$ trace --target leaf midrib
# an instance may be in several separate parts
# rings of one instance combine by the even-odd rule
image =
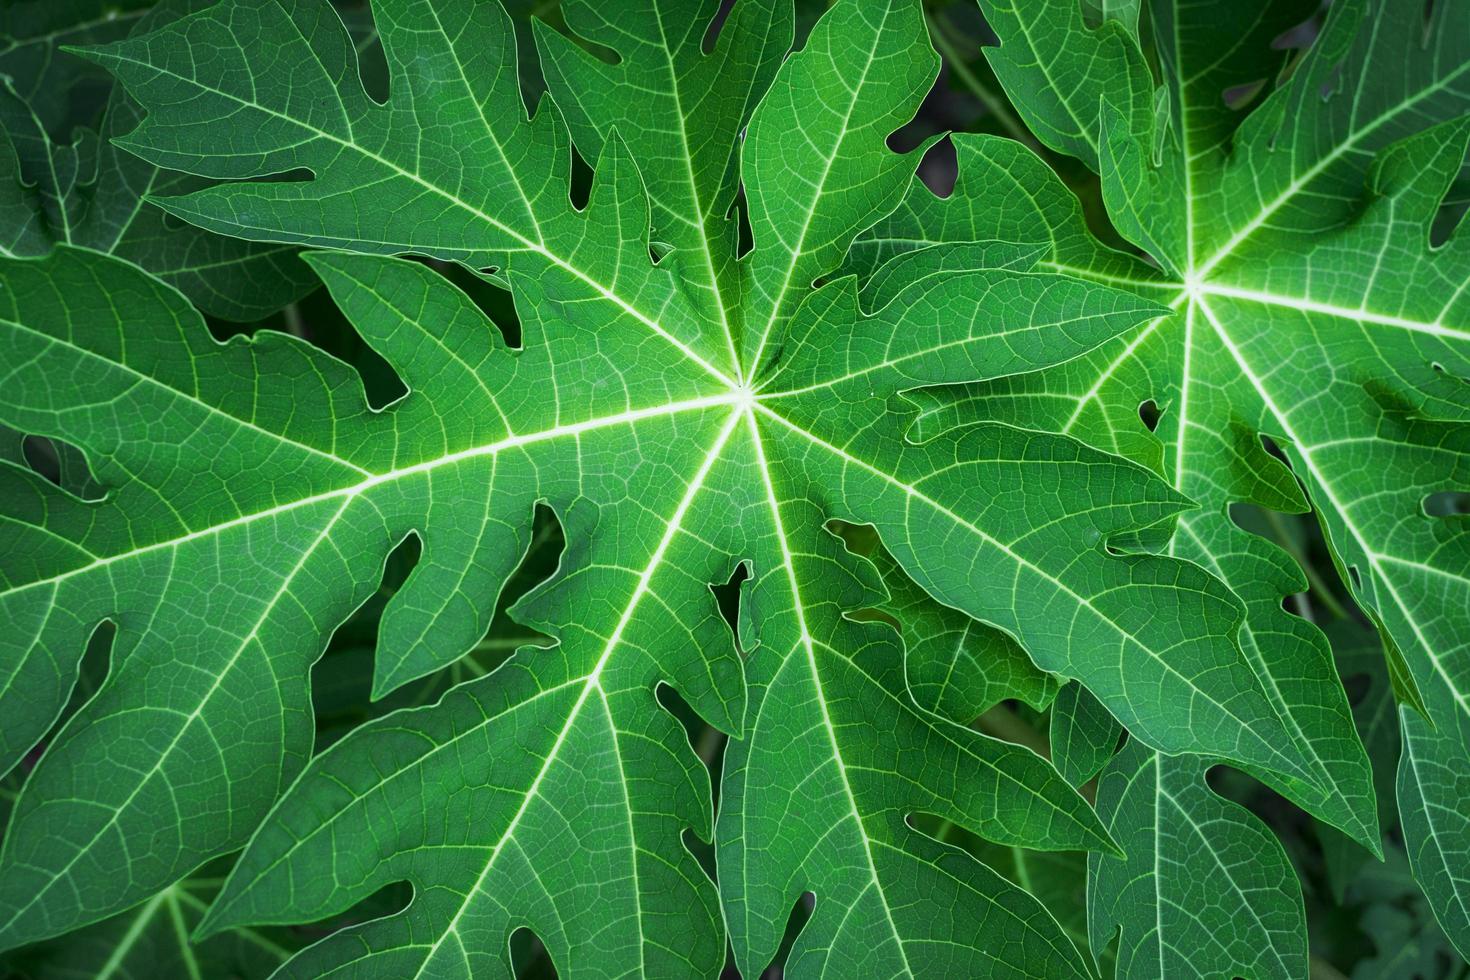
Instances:
[[[1381,561],[1386,557],[1370,545],[1364,532],[1353,520],[1333,485],[1319,469],[1311,454],[1310,445],[1298,435],[1286,412],[1278,405],[1268,390],[1263,379],[1256,375],[1220,320],[1202,298],[1197,302],[1220,339],[1261,399],[1263,404],[1282,428],[1282,433],[1296,448],[1314,482],[1321,490],[1367,559],[1377,579],[1382,582],[1405,618],[1424,652],[1463,713],[1470,718],[1470,694],[1458,689],[1435,648],[1424,635],[1418,622],[1391,579],[1381,568]]]
[[[351,470],[364,477],[371,477],[370,471],[330,452],[262,427],[253,420],[240,417],[202,399],[196,394],[166,383],[137,369],[120,359],[111,359],[62,338],[46,333],[14,320],[0,318],[0,325],[34,336],[50,346],[62,347],[87,361],[100,363],[108,370],[118,370],[148,387],[156,388],[201,408],[211,415],[221,417],[242,428],[255,432],[283,445],[287,445]],[[223,350],[226,345],[218,343],[217,348]]]
[[[825,449],[841,460],[873,474],[908,495],[919,500],[954,523],[969,530],[984,542],[1003,552],[1016,563],[1048,581],[1130,644],[1143,652],[1162,669],[1196,692],[1201,699],[1215,706],[1227,716],[1239,723],[1242,731],[1251,732],[1251,727],[1227,706],[1214,699],[1183,675],[1148,645],[1097,609],[1090,600],[1010,548],[1007,544],[995,538],[928,495],[868,462],[848,453],[779,415],[762,404],[757,403],[756,409],[798,435]],[[1295,767],[1270,744],[1258,739],[1263,746],[1286,765],[1285,774],[1293,773]]]
[[[805,243],[818,207],[824,197],[827,179],[848,134],[852,118],[857,108],[862,90],[876,57],[876,48],[887,26],[889,17],[896,4],[884,5],[882,19],[873,31],[873,46],[867,51],[862,70],[853,85],[847,89],[849,96],[848,104],[843,114],[840,129],[831,141],[831,152],[824,161],[821,175],[814,183],[810,202],[803,219],[801,230],[791,250],[782,282],[771,302],[770,311],[748,368],[749,377],[756,378],[761,368],[761,358],[775,326],[781,318],[791,286],[791,278],[804,254]],[[775,247],[773,242],[766,247]]]
[[[725,340],[735,377],[742,378],[742,369],[719,277],[716,269],[707,227],[708,211],[700,196],[693,165],[693,154],[689,144],[687,118],[684,110],[680,79],[675,67],[673,55],[663,20],[663,5],[653,4],[653,14],[659,28],[660,50],[664,53],[669,87],[674,103],[674,116],[678,123],[678,135],[682,152],[680,154],[691,200],[699,220],[684,218],[698,233],[701,253],[719,316],[721,332]],[[673,214],[672,209],[660,208]]]
[[[737,382],[712,365],[681,340],[664,329],[657,321],[625,300],[613,290],[556,253],[541,241],[534,241],[450,191],[444,189],[420,175],[357,143],[256,102],[206,85],[172,71],[113,52],[107,53],[109,59],[148,69],[152,73],[169,76],[182,83],[289,123],[318,138],[337,144],[417,184],[426,190],[521,243],[525,250],[538,254],[588,286],[678,349],[691,361],[730,388],[737,388]],[[168,210],[177,210],[176,198],[154,202]],[[529,210],[530,202],[523,197],[522,201]],[[146,148],[138,146],[139,153],[145,152]],[[490,139],[498,145],[492,132]]]
[[[7,595],[37,587],[55,584],[90,571],[161,549],[178,547],[200,538],[222,533],[235,527],[266,519],[306,506],[343,496],[355,498],[377,486],[478,457],[495,455],[506,450],[624,424],[738,403],[742,395],[730,392],[626,411],[523,435],[509,436],[491,443],[475,446],[401,468],[374,474],[361,481],[246,514],[174,537],[97,559],[85,565],[29,582],[0,594]]]
[[[800,633],[799,642],[805,651],[807,664],[832,758],[836,765],[848,810],[857,827],[857,835],[862,845],[871,880],[863,890],[874,889],[882,905],[884,914],[907,975],[911,977],[915,975],[885,891],[879,879],[870,841],[848,776],[845,762],[837,741],[816,659],[814,640],[809,629],[794,563],[770,469],[753,410],[747,410],[744,414],[747,419],[758,468],[761,472],[775,532],[779,545]],[[849,916],[862,898],[859,892],[848,909]]]

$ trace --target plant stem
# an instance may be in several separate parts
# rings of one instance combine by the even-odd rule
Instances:
[[[1041,152],[1041,146],[1016,117],[1003,100],[988,88],[968,66],[965,56],[958,48],[948,32],[955,29],[941,12],[934,12],[929,15],[932,40],[952,72],[965,88],[980,101],[987,111],[1007,134],[1037,152]]]
[[[1308,579],[1309,589],[1322,603],[1335,618],[1351,618],[1351,614],[1337,599],[1326,583],[1294,542],[1279,513],[1267,508],[1262,508],[1279,545],[1289,554]]]
[[[282,311],[287,333],[295,337],[305,339],[306,335],[303,321],[298,304],[293,302],[285,306]]]
[[[695,747],[696,754],[706,766],[712,766],[716,755],[726,740],[725,734],[711,726],[707,726],[701,734]]]

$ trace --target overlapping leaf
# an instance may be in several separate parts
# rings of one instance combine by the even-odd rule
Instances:
[[[1188,757],[1171,758],[1132,743],[1103,770],[1098,791],[1098,811],[1126,852],[1126,858],[1093,855],[1089,863],[1089,928],[1094,948],[1106,948],[1119,931],[1118,968],[1120,975],[1132,977],[1216,976],[1229,974],[1286,979],[1306,975],[1306,938],[1301,887],[1280,843],[1246,809],[1218,798],[1205,784],[1202,761]]]
[[[1445,190],[1463,167],[1470,103],[1470,10],[1463,4],[1335,3],[1313,47],[1289,74],[1271,42],[1313,11],[1314,3],[1146,4],[1149,32],[1134,32],[1114,19],[1089,28],[1079,4],[981,2],[1002,43],[987,55],[1030,127],[1053,148],[1076,155],[1099,171],[1112,220],[1155,264],[1104,251],[1088,236],[1076,204],[1038,162],[1013,145],[982,139],[962,145],[962,176],[976,189],[944,203],[922,194],[874,232],[858,257],[866,264],[918,245],[994,237],[998,229],[1043,229],[1053,244],[1050,266],[1159,297],[1178,311],[1059,370],[977,387],[928,405],[931,429],[980,412],[1068,433],[1148,462],[1204,507],[1184,518],[1169,551],[1213,569],[1249,606],[1243,640],[1294,738],[1315,756],[1313,787],[1261,777],[1372,848],[1377,840],[1366,769],[1320,633],[1280,609],[1281,595],[1302,589],[1301,577],[1279,551],[1233,526],[1228,508],[1241,501],[1286,511],[1304,508],[1296,477],[1319,513],[1354,597],[1386,631],[1405,697],[1424,700],[1428,717],[1404,709],[1405,752],[1399,792],[1415,867],[1450,935],[1466,935],[1467,823],[1462,805],[1470,762],[1465,705],[1470,656],[1461,624],[1470,610],[1470,544],[1461,517],[1435,516],[1432,497],[1468,489],[1470,332],[1466,323],[1470,252],[1462,234],[1431,247],[1429,232]],[[1137,37],[1153,38],[1161,81],[1158,87]],[[1282,447],[1294,473],[1280,466],[1262,445],[1263,434]],[[1138,416],[1151,403],[1161,411],[1155,439]],[[1004,186],[1006,208],[987,208]]]

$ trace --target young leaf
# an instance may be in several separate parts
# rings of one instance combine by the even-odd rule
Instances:
[[[1049,735],[1054,763],[1065,778],[1073,785],[1081,785],[1095,777],[1116,752],[1121,734],[1117,723],[1095,697],[1079,684],[1072,683],[1062,688],[1052,706]]]

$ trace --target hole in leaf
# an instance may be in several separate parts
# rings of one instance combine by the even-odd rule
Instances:
[[[660,682],[655,686],[655,699],[680,725],[684,729],[691,747],[695,745],[705,726],[703,720],[675,688],[668,684]]]
[[[695,859],[711,882],[714,882],[716,873],[716,849],[713,843],[704,841],[688,827],[681,832],[681,840],[685,847]]]
[[[37,435],[25,435],[21,441],[22,459],[33,472],[74,496],[84,500],[97,500],[105,496],[105,491],[94,478],[83,452],[75,446],[59,439]]]
[[[703,38],[701,46],[702,52],[707,55],[713,53],[724,25],[735,5],[736,0],[721,0],[720,6],[711,20]]]
[[[409,685],[375,705],[371,701],[371,685],[374,663],[373,645],[369,644],[330,650],[312,666],[310,678],[310,688],[316,732],[315,749],[321,751],[338,741],[359,725],[377,716],[381,711],[381,706],[399,706],[399,700],[405,691],[416,691],[423,682]],[[351,632],[353,624],[349,621],[338,632]],[[375,598],[369,602],[380,609],[382,603]]]
[[[1263,433],[1259,437],[1261,443],[1266,452],[1290,469],[1291,464],[1285,453],[1275,441],[1269,436]]]
[[[105,681],[112,667],[113,648],[117,638],[117,625],[112,619],[99,622],[88,638],[67,703],[47,734],[20,759],[16,766],[15,775],[23,776],[29,773],[39,762],[46,748],[72,716],[95,695]]]
[[[975,726],[987,735],[1028,748],[1044,758],[1050,758],[1051,752],[1044,724],[1033,709],[1014,699],[1008,699],[995,704],[976,719]]]
[[[754,245],[752,227],[749,220],[748,203],[742,186],[733,207],[733,213],[738,225],[737,259],[742,259],[750,252]]]
[[[1308,593],[1304,592],[1287,594],[1283,596],[1281,602],[1282,610],[1291,615],[1312,622],[1314,617],[1308,604]]]
[[[1426,496],[1422,504],[1425,515],[1442,518],[1462,516],[1470,514],[1470,493],[1459,491],[1439,491]]]
[[[394,547],[385,560],[384,571],[379,591],[384,598],[391,597],[402,587],[422,556],[422,539],[417,531],[411,531]]]
[[[817,900],[814,892],[808,891],[800,895],[794,903],[788,918],[782,941],[774,958],[760,975],[762,980],[781,980],[785,975],[785,968],[795,941],[814,913]]]
[[[264,320],[246,323],[209,317],[207,323],[212,337],[222,342],[236,336],[254,336],[264,329],[286,333],[311,344],[353,367],[360,376],[368,405],[375,410],[380,410],[407,394],[408,389],[389,363],[368,345],[335,304],[327,290],[323,288],[315,290]]]
[[[390,78],[386,56],[373,15],[371,4],[361,3],[340,11],[357,56],[359,80],[365,92],[378,105],[386,105],[390,94]]]
[[[486,276],[474,271],[459,263],[436,260],[424,260],[432,267],[463,292],[487,318],[494,323],[506,345],[513,349],[520,349],[523,341],[521,325],[511,292],[492,281]]]
[[[1142,422],[1150,432],[1155,432],[1161,417],[1161,412],[1156,401],[1151,398],[1140,403],[1138,407],[1138,413]]]
[[[571,178],[569,182],[569,199],[573,207],[579,212],[585,209],[589,200],[594,174],[593,166],[588,163],[575,146],[571,146]]]
[[[1452,188],[1440,205],[1430,225],[1429,240],[1431,249],[1441,249],[1455,234],[1470,211],[1470,185],[1458,183]]]
[[[897,618],[885,610],[873,607],[855,610],[847,614],[847,618],[857,622],[878,622],[886,624],[900,634],[903,632],[902,625]]]
[[[60,454],[62,450],[58,444],[48,437],[33,435],[25,435],[22,440],[22,456],[26,464],[36,473],[53,484],[62,485]]]
[[[1363,587],[1360,571],[1356,565],[1349,565],[1347,569],[1352,584],[1355,591],[1361,591]]]
[[[881,542],[875,526],[870,524],[856,524],[837,519],[831,519],[825,523],[825,530],[841,539],[849,552],[865,557],[871,556]]]
[[[979,839],[957,824],[929,812],[916,812],[905,815],[904,821],[910,828],[937,841],[962,847],[967,850],[977,846],[983,846]]]
[[[518,978],[554,978],[558,976],[555,966],[545,946],[531,928],[523,926],[513,932],[509,941],[509,949],[514,976]]]
[[[566,542],[564,528],[557,513],[548,505],[537,503],[533,517],[533,538],[526,555],[503,589],[500,602],[501,608],[508,608],[533,588],[550,578],[556,572]]]
[[[722,584],[713,584],[709,587],[716,601],[719,612],[730,632],[732,642],[737,651],[741,650],[739,631],[739,613],[742,584],[751,577],[749,562],[743,561],[737,563],[727,581]]]
[[[672,685],[660,682],[655,687],[655,697],[661,707],[674,717],[683,729],[692,750],[709,772],[713,803],[717,808],[722,761],[727,738],[722,732],[707,724]],[[699,863],[711,881],[715,880],[715,849],[712,843],[705,841],[687,827],[681,834],[686,847]]]
[[[257,183],[285,183],[310,182],[316,179],[315,173],[307,167],[297,167],[283,172],[266,174],[243,178],[229,182],[242,184]],[[246,220],[253,216],[243,213],[240,216],[242,220]],[[180,221],[178,227],[187,227],[187,222]]]
[[[333,635],[327,654],[313,666],[311,679],[319,748],[331,743],[361,723],[401,707],[425,704],[437,700],[450,686],[494,671],[521,646],[549,646],[550,638],[513,620],[508,611],[509,605],[555,572],[564,543],[561,525],[551,508],[538,504],[533,517],[532,540],[525,557],[507,581],[487,632],[464,658],[373,703],[370,698],[379,620],[386,602],[401,587],[421,557],[421,541],[416,533],[407,534],[388,555],[379,589]]]
[[[951,197],[958,178],[957,150],[949,136],[945,136],[928,149],[921,160],[918,170],[919,177],[934,194],[941,198]]]

